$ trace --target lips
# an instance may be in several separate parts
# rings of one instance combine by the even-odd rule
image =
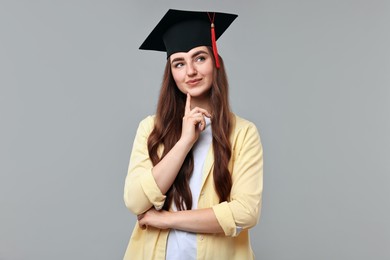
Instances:
[[[189,85],[195,85],[201,81],[202,80],[200,77],[199,79],[195,79],[187,81],[186,83]]]

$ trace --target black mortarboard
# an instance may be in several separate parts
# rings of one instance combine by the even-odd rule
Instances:
[[[169,9],[168,11],[149,35],[139,48],[143,50],[154,50],[167,52],[167,57],[176,52],[187,52],[193,48],[200,46],[212,46],[216,60],[217,67],[219,67],[218,55],[216,45],[216,41],[225,31],[235,19],[237,15],[233,14],[214,12],[208,12],[186,11]]]

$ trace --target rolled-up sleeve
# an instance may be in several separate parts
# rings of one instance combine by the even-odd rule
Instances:
[[[226,236],[238,236],[237,227],[245,229],[251,228],[257,224],[261,211],[263,184],[263,151],[259,135],[255,125],[249,122],[249,125],[243,129],[240,129],[234,144],[232,161],[233,165],[231,174],[233,183],[229,202],[223,202],[217,205],[213,206],[214,213]]]
[[[132,212],[137,215],[142,214],[153,206],[157,209],[161,209],[165,201],[166,196],[162,194],[154,179],[152,172],[153,165],[149,157],[147,146],[147,139],[153,128],[154,118],[150,116],[140,122],[139,127],[138,127],[131,154],[130,159],[127,176],[125,181],[124,194],[124,199],[126,207]]]

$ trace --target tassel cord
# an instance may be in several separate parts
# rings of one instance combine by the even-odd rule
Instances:
[[[214,23],[215,13],[213,13],[213,15],[212,19],[209,13],[207,13],[210,21],[211,23],[211,35],[212,47],[215,60],[216,66],[218,68],[220,68],[219,58],[218,53],[216,41],[215,28]]]

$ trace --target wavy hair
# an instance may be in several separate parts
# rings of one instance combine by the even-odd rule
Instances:
[[[229,200],[232,184],[232,179],[228,167],[231,156],[231,150],[230,135],[232,131],[233,119],[229,104],[228,93],[228,82],[223,60],[219,55],[220,65],[219,69],[214,68],[212,86],[209,93],[212,117],[211,123],[212,131],[212,141],[214,156],[214,165],[213,169],[214,185],[215,190],[221,202]],[[186,99],[186,95],[179,90],[173,78],[171,70],[171,65],[168,59],[166,64],[156,112],[154,128],[147,141],[149,156],[154,166],[158,164],[163,157],[168,153],[181,137],[182,123],[182,119],[184,115]],[[163,207],[166,211],[169,209],[173,200],[178,210],[192,209],[192,197],[189,182],[194,166],[192,149],[187,155],[172,185],[166,194],[167,198]],[[208,49],[215,65],[215,61],[212,50],[209,46]],[[163,147],[162,154],[159,154],[159,147]]]

